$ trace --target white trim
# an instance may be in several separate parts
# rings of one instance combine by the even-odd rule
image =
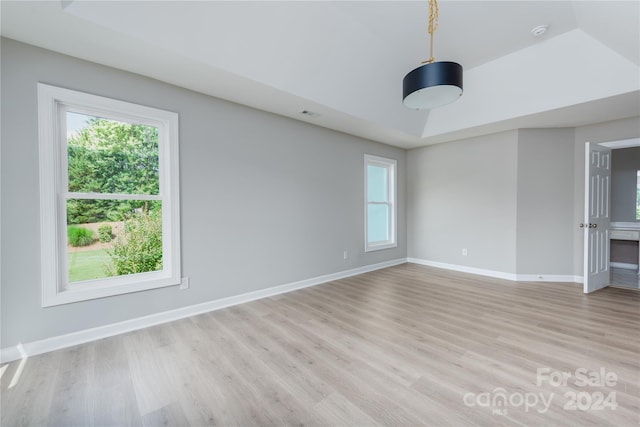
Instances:
[[[638,264],[625,263],[615,262],[610,262],[610,267],[628,270],[638,270],[639,267]]]
[[[406,262],[412,263],[455,271],[480,275],[513,281],[517,281],[517,276],[514,274],[490,270],[481,269],[472,267],[451,264],[427,260],[409,257]]]
[[[610,229],[640,229],[640,221],[636,222],[611,222],[610,225]]]
[[[321,284],[365,273],[406,263],[406,259],[402,258],[356,268],[282,285],[185,307],[94,328],[83,330],[28,343],[20,343],[15,346],[4,348],[0,351],[0,364],[56,350],[101,339],[132,331],[232,306]]]
[[[565,275],[541,274],[526,274],[522,275],[518,274],[517,276],[517,281],[522,282],[544,282],[567,283],[583,283],[583,276]]]
[[[65,198],[82,199],[80,200],[92,199],[115,200],[137,200],[158,201],[162,201],[162,196],[158,195],[134,194],[127,194],[119,193],[121,194],[105,193],[84,193],[68,192],[62,191],[61,193]]]
[[[581,276],[567,275],[533,274],[525,274],[527,275],[509,273],[466,266],[445,263],[421,259],[409,257],[406,262],[417,264],[439,268],[455,271],[502,279],[511,281],[552,282],[575,283],[582,283],[583,278]]]
[[[56,136],[60,133],[55,97],[50,91],[50,86],[38,84],[38,115],[39,137],[39,184],[40,218],[40,260],[49,260],[49,262],[41,262],[41,294],[42,302],[49,301],[55,298],[60,274],[60,252],[58,248],[57,236],[61,234],[58,228],[57,216],[50,214],[57,212],[56,188],[60,188],[60,178],[57,172],[61,167],[58,163],[61,157],[56,149]]]
[[[599,143],[599,145],[612,149],[619,149],[635,147],[640,146],[640,138],[633,138],[635,139],[630,139],[614,141]]]

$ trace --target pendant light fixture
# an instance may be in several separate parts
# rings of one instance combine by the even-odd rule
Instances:
[[[463,69],[461,65],[455,62],[435,62],[433,54],[433,43],[434,33],[438,25],[438,6],[436,0],[428,0],[429,8],[428,32],[430,36],[430,56],[428,60],[421,62],[424,64],[408,73],[403,80],[403,102],[406,107],[419,110],[434,108],[448,104],[456,100],[463,94]]]

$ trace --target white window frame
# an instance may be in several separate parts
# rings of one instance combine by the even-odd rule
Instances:
[[[364,222],[365,252],[368,252],[397,247],[397,217],[396,182],[397,160],[365,154],[364,159],[364,180],[365,184],[364,199]],[[368,199],[368,165],[387,168],[387,178],[388,200],[384,201],[376,201],[372,203],[385,204],[389,207],[389,221],[388,240],[376,242],[369,242],[368,233],[368,205],[371,203]]]
[[[176,113],[44,84],[38,82],[38,110],[39,140],[41,255],[42,306],[46,307],[180,284],[181,271],[180,244],[178,118]],[[162,205],[163,270],[79,282],[68,284],[66,221],[66,198],[72,193],[68,192],[67,179],[66,117],[67,110],[108,119],[152,126],[158,128],[159,142],[159,195],[148,196],[149,200],[160,200]],[[102,195],[87,193],[88,198]],[[114,199],[127,198],[115,194]]]
[[[638,207],[640,204],[640,199],[638,199],[637,194],[637,189],[636,192],[636,220],[640,220],[640,216],[638,216]],[[640,170],[637,170],[637,187],[635,188],[640,188]]]

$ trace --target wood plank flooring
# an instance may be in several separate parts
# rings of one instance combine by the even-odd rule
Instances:
[[[26,359],[3,366],[1,382],[1,426],[366,426],[581,425],[639,426],[640,422],[640,292],[611,287],[585,296],[579,284],[518,283],[406,264],[341,280]],[[602,370],[609,375],[609,384],[598,383]],[[545,372],[538,385],[537,370]],[[563,372],[568,377],[565,383],[559,380]]]

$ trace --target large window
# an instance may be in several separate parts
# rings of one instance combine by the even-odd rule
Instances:
[[[49,306],[178,284],[180,280],[178,149],[178,117],[175,113],[46,85],[38,84],[40,169],[42,305]]]
[[[373,251],[397,246],[396,232],[396,160],[388,159],[365,154],[365,251]]]

